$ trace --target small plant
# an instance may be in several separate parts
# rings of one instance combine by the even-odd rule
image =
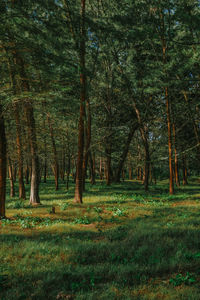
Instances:
[[[73,224],[87,224],[85,225],[90,224],[91,224],[91,222],[88,218],[87,216],[83,216],[85,217],[76,218],[73,222]]]
[[[176,277],[172,278],[171,278],[169,282],[175,286],[178,286],[183,284],[188,285],[190,285],[196,282],[196,280],[193,275],[188,272],[187,271],[186,276],[184,276],[181,274],[177,274]]]
[[[125,216],[126,215],[125,210],[118,208],[114,211],[116,212],[113,212],[113,215],[116,216]]]
[[[69,206],[69,203],[64,203],[60,205],[60,209],[61,211],[65,211]]]
[[[24,208],[25,204],[25,202],[21,200],[19,200],[15,201],[15,202],[10,204],[9,207],[10,208],[17,209]]]
[[[93,207],[93,208],[95,211],[96,212],[99,214],[100,213],[102,213],[103,209],[100,207]]]
[[[2,222],[2,226],[11,225],[15,225],[13,224],[20,225],[21,228],[28,229],[33,228],[37,226],[41,227],[64,223],[64,221],[60,219],[56,220],[52,220],[52,219],[48,217],[44,218],[28,216],[25,217],[21,215],[18,214],[14,216],[14,219],[3,219]]]
[[[126,216],[127,215],[126,210],[118,207],[111,207],[106,209],[113,212],[113,216]]]

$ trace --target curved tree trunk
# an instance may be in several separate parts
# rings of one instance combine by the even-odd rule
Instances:
[[[135,125],[131,127],[129,132],[125,146],[123,151],[119,160],[119,162],[116,173],[115,180],[116,182],[120,182],[120,177],[122,172],[123,166],[127,156],[132,139],[136,129],[137,129],[138,125],[133,124]]]

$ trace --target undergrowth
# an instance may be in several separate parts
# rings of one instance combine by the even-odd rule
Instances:
[[[148,193],[143,191],[143,186],[136,182],[125,182],[121,184],[114,184],[108,188],[102,181],[91,187],[88,183],[83,205],[73,204],[74,186],[70,182],[70,189],[66,193],[64,184],[60,183],[61,189],[55,193],[51,180],[46,185],[42,183],[41,192],[42,205],[38,207],[30,207],[28,201],[20,201],[8,198],[7,205],[7,218],[0,221],[0,300],[21,299],[137,299],[199,299],[200,269],[200,220],[199,207],[200,192],[198,184],[194,181],[187,187],[181,188],[172,196],[168,196],[165,183],[159,182],[158,186],[151,186]],[[54,206],[55,212],[51,213]]]

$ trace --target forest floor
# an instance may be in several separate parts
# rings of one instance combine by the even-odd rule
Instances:
[[[55,193],[53,180],[49,180],[47,184],[42,183],[40,190],[42,206],[30,207],[27,200],[23,202],[16,199],[7,199],[7,219],[0,221],[0,300],[45,299],[127,299],[188,299],[200,299],[200,184],[198,178],[192,178],[189,185],[176,190],[175,195],[169,197],[167,181],[163,181],[151,186],[149,192],[145,193],[140,182],[128,181],[108,187],[103,183],[99,182],[92,187],[88,182],[83,205],[73,204],[74,184],[66,193],[65,184],[60,184],[60,190]],[[54,206],[55,214],[51,213]]]

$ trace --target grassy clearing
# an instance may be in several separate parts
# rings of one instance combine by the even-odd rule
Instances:
[[[174,196],[168,196],[168,187],[166,182],[160,182],[155,186],[150,186],[150,193],[145,193],[140,183],[136,182],[127,182],[109,187],[99,181],[94,187],[89,185],[82,206],[73,203],[74,186],[67,193],[63,184],[58,192],[54,191],[53,181],[41,185],[41,198],[42,206],[33,208],[29,206],[28,201],[21,202],[16,199],[7,199],[7,220],[2,220],[0,228],[0,300],[21,299],[137,299],[199,299],[200,277],[200,192],[198,180],[194,178],[190,185],[179,189]],[[51,214],[54,205],[56,214]]]

